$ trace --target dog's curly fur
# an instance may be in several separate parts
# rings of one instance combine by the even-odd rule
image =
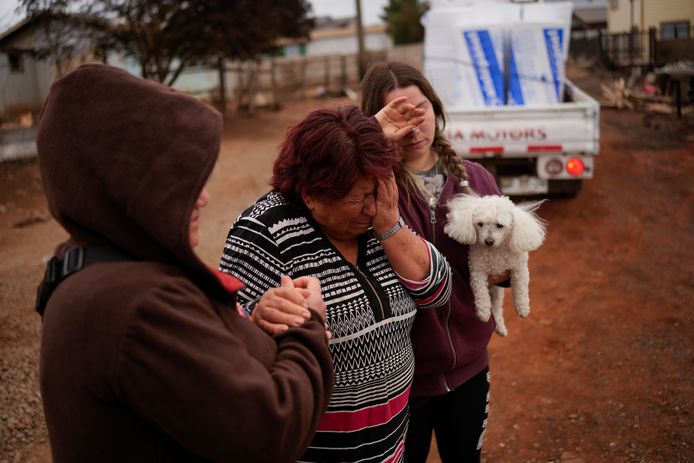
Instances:
[[[522,317],[527,317],[530,311],[529,298],[529,288],[528,253],[540,247],[545,237],[545,223],[533,213],[543,201],[527,202],[516,205],[508,197],[495,195],[484,196],[458,195],[448,202],[447,222],[443,231],[452,238],[461,243],[470,245],[469,255],[470,284],[474,295],[477,317],[486,323],[492,315],[496,323],[496,332],[502,336],[508,335],[503,316],[503,288],[488,283],[488,275],[497,275],[510,271],[512,289],[516,311]]]

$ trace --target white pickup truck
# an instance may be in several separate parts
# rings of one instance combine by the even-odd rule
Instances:
[[[599,152],[599,103],[571,82],[565,81],[564,102],[555,105],[521,107],[507,106],[472,108],[447,107],[447,119],[446,132],[454,148],[462,157],[475,160],[483,164],[496,178],[503,193],[510,196],[529,195],[574,195],[580,190],[583,180],[592,178],[594,173],[594,158]]]

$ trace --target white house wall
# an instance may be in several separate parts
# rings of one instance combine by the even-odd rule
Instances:
[[[22,55],[22,67],[21,71],[10,71],[8,55],[0,52],[0,114],[14,113],[18,113],[30,111],[35,111],[41,107],[46,95],[40,92],[37,74],[43,72],[50,74],[49,70],[46,72],[45,67],[33,60],[27,55]]]

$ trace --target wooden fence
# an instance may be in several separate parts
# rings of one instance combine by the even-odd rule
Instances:
[[[279,57],[255,61],[235,62],[224,62],[216,71],[225,78],[219,79],[222,84],[218,89],[214,89],[214,102],[220,106],[245,110],[252,110],[258,107],[280,107],[284,101],[302,98],[343,95],[355,90],[360,79],[356,54],[344,54],[315,57]],[[367,54],[367,62],[386,59],[386,52],[372,52]]]
[[[215,66],[203,66],[187,69],[181,77],[182,81],[191,80],[191,76],[199,75],[194,86],[190,87],[184,85],[181,89],[227,110],[253,110],[260,107],[279,108],[284,102],[297,99],[343,95],[348,94],[353,97],[360,82],[357,55],[353,53],[312,57],[275,57],[252,61],[221,61]],[[403,61],[421,69],[423,47],[421,43],[412,45],[396,46],[386,51],[366,52],[367,65],[371,62],[389,59]]]

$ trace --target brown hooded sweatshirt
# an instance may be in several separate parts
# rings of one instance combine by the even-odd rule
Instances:
[[[226,291],[216,275],[197,258],[189,244],[188,230],[193,207],[216,161],[222,128],[220,116],[197,100],[110,66],[85,65],[54,83],[41,115],[37,142],[41,174],[52,215],[70,233],[70,240],[57,248],[58,257],[73,243],[105,243],[126,253],[132,259],[95,263],[67,277],[51,295],[44,314],[40,371],[41,388],[54,462],[215,461],[279,462],[296,460],[309,444],[332,391],[332,365],[322,320],[317,313],[302,327],[290,329],[282,338],[272,339],[234,310],[235,294]]]

